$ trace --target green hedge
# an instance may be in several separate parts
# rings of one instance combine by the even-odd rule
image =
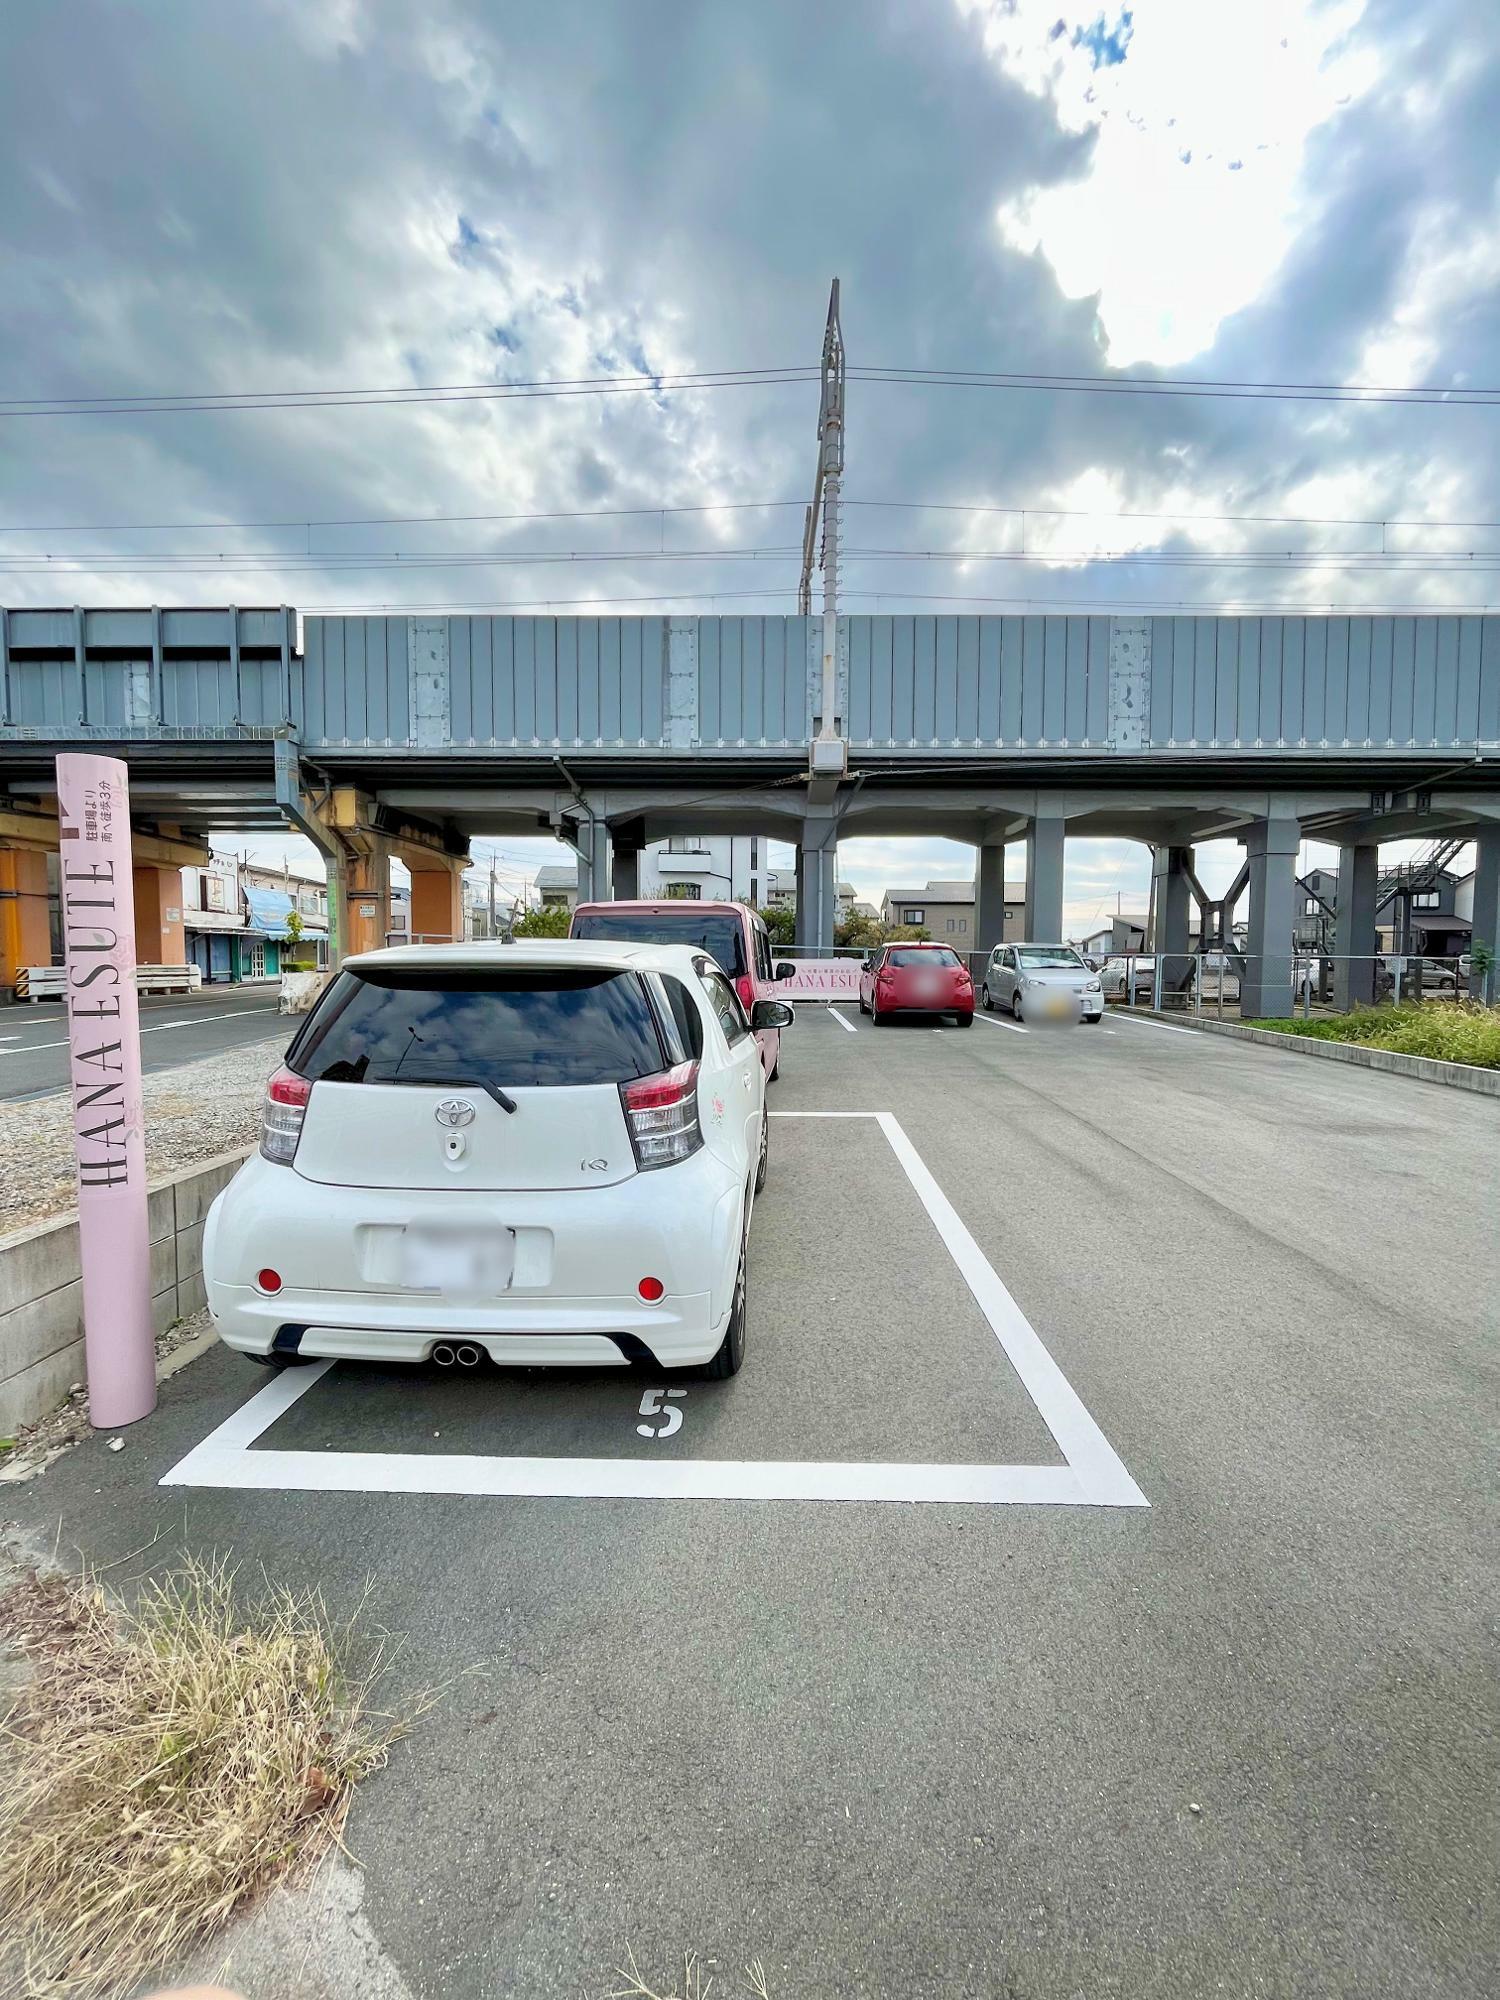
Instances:
[[[1414,1056],[1428,1057],[1480,1067],[1500,1069],[1500,1008],[1487,1008],[1464,1002],[1426,1002],[1357,1009],[1346,1015],[1306,1020],[1255,1020],[1245,1025],[1329,1041],[1353,1043]]]

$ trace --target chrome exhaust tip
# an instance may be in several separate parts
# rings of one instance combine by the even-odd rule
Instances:
[[[457,1357],[454,1348],[445,1341],[434,1345],[431,1353],[431,1357],[436,1366],[445,1368],[453,1366]]]
[[[482,1357],[482,1350],[474,1343],[464,1343],[455,1348],[455,1358],[459,1365],[466,1368],[477,1367]]]

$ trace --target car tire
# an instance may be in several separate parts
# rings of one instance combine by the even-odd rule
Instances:
[[[1010,1005],[1010,1012],[1014,1021],[1020,1023],[1022,1019],[1022,1010],[1019,989],[1011,994]]]
[[[703,1379],[714,1381],[727,1380],[739,1372],[744,1360],[745,1340],[748,1233],[747,1229],[742,1245],[741,1255],[735,1285],[734,1299],[726,1332],[718,1350],[702,1369]]]
[[[777,1059],[767,1077],[767,1083],[773,1083],[779,1079],[779,1051]]]
[[[1103,1011],[1097,1014],[1083,1014],[1082,1019],[1089,1024],[1096,1025],[1101,1025],[1103,1018]]]
[[[972,1012],[961,1012],[954,1015],[955,1027],[965,1029],[972,1027],[973,1017]]]
[[[768,1171],[768,1154],[769,1116],[763,1110],[762,1123],[762,1133],[754,1185],[754,1193],[759,1193],[765,1188]]]
[[[264,1354],[241,1351],[244,1359],[254,1364],[279,1372],[286,1368],[307,1365],[313,1357],[300,1355],[299,1353],[275,1351]]]
[[[981,1002],[984,1012],[993,1012],[993,1001],[987,983],[982,986],[981,993]]]
[[[882,1014],[876,1003],[872,1000],[870,1012],[873,1026],[884,1026],[889,1025],[889,1016]]]

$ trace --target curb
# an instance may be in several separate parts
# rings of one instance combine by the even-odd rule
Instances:
[[[1377,1049],[1358,1044],[1331,1042],[1197,1017],[1170,1015],[1157,1010],[1138,1009],[1146,1018],[1298,1054],[1374,1070],[1500,1099],[1500,1071]]]

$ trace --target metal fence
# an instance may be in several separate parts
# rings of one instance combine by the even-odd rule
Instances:
[[[1352,1006],[1446,1002],[1473,997],[1493,1005],[1496,975],[1474,979],[1470,957],[1385,954],[1355,957],[1300,953],[1275,955],[1262,960],[1246,953],[1221,951],[1189,954],[1131,953],[1104,960],[1097,969],[1107,1004],[1228,1019],[1282,1012],[1271,1004],[1285,993],[1296,1016],[1343,1012]]]

